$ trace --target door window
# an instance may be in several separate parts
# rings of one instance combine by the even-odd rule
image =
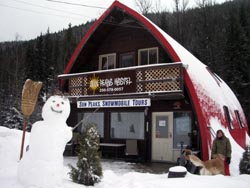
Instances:
[[[173,147],[176,149],[180,149],[182,145],[185,149],[186,146],[190,145],[190,141],[191,125],[191,112],[174,112],[174,128],[173,133],[174,131]]]
[[[168,138],[168,116],[157,116],[156,119],[156,128],[155,135],[156,133],[155,137],[158,138]]]

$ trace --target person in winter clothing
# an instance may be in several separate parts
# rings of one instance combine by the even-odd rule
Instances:
[[[231,144],[229,140],[224,134],[222,130],[218,130],[216,134],[216,137],[213,142],[212,149],[212,159],[215,154],[221,154],[225,156],[225,160],[224,164],[225,168],[225,175],[230,175],[229,169],[229,165],[231,161],[231,155],[232,151],[231,148]]]

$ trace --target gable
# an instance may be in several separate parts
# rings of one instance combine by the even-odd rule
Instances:
[[[105,39],[112,35],[112,33],[122,28],[123,30],[130,29],[134,31],[138,30],[143,31],[149,35],[161,46],[168,55],[172,62],[177,62],[181,59],[177,55],[172,47],[166,39],[154,24],[146,18],[135,11],[122,4],[118,1],[115,1],[107,11],[96,21],[83,38],[75,50],[65,70],[65,74],[78,72],[79,68],[81,69],[83,65],[81,64],[84,62],[91,62],[91,57],[92,59],[94,53],[98,53],[99,46],[103,44]],[[129,31],[128,36],[133,32]],[[145,39],[148,39],[148,36],[145,36]],[[86,65],[91,68],[91,65]]]

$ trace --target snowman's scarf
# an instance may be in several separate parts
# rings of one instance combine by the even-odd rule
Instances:
[[[90,114],[85,118],[83,119],[75,125],[72,129],[72,131],[78,127],[78,126],[84,122],[89,118],[101,108],[96,108],[95,111]]]

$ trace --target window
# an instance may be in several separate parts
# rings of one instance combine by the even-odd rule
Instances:
[[[128,53],[125,53],[120,55],[120,65],[121,69],[123,67],[130,67],[135,65],[134,60],[134,53],[132,52]]]
[[[116,68],[116,54],[114,53],[110,54],[104,54],[99,56],[99,70],[103,70],[112,69]]]
[[[152,48],[142,49],[138,50],[138,65],[143,65],[154,64],[158,63],[158,49],[159,48],[156,47]]]
[[[144,112],[112,112],[111,115],[111,128],[110,132],[111,138],[128,139],[144,139]]]
[[[101,136],[99,137],[104,137],[104,113],[102,112],[98,112],[94,113],[90,112],[86,112],[84,113],[78,113],[78,122],[79,122],[84,119],[84,121],[81,125],[81,126],[78,127],[78,132],[82,133],[84,130],[84,126],[90,123],[92,123],[96,125],[98,133]]]
[[[207,71],[209,72],[216,82],[219,87],[221,82],[222,82],[221,78],[208,67],[206,67]]]
[[[180,149],[182,144],[183,148],[191,144],[190,136],[189,136],[191,132],[192,124],[191,126],[192,118],[192,113],[190,112],[174,112],[174,127],[173,134],[174,132],[173,144],[173,148],[178,149]]]
[[[237,118],[238,122],[240,126],[240,128],[244,128],[244,124],[243,123],[240,115],[238,110],[235,110],[235,114]]]
[[[169,117],[167,116],[162,116],[160,115],[156,117],[156,128],[155,135],[156,133],[155,137],[158,138],[168,138],[169,136],[169,126],[168,121],[169,123]]]
[[[223,106],[224,112],[228,125],[229,129],[233,129],[232,121],[230,115],[229,110],[227,106]]]

